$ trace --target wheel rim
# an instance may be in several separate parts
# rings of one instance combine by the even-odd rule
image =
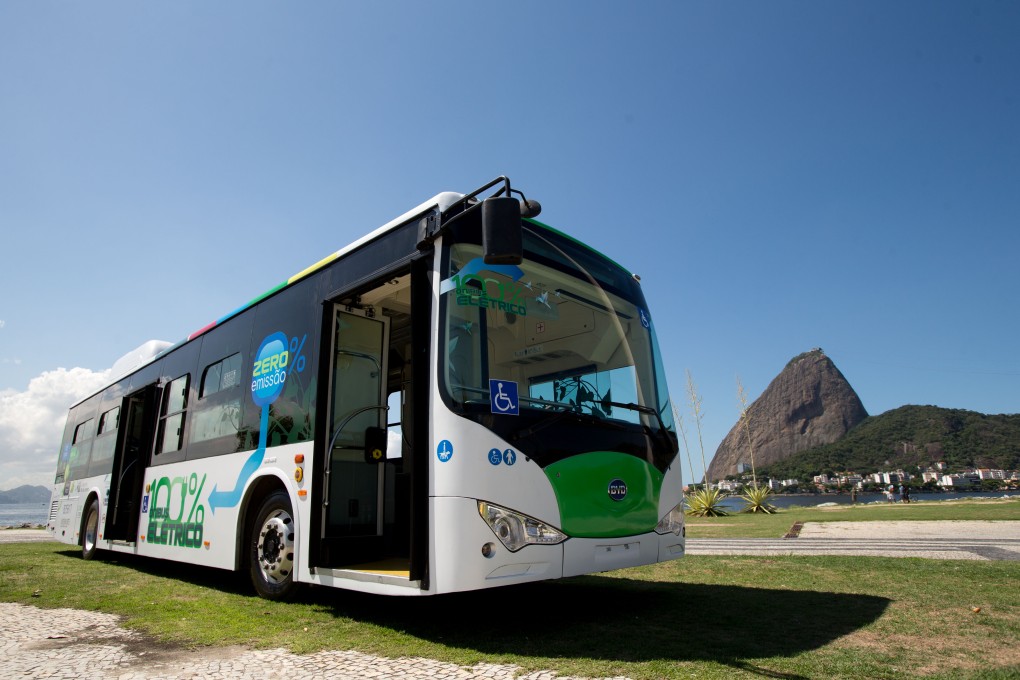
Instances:
[[[286,580],[291,574],[293,563],[293,522],[289,513],[282,509],[274,512],[267,518],[260,529],[256,553],[260,570],[267,581],[271,583],[278,584]]]
[[[84,539],[84,547],[87,552],[91,552],[95,548],[96,544],[98,523],[98,514],[95,510],[91,510],[86,521],[86,527]]]

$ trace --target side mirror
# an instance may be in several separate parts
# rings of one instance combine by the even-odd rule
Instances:
[[[484,260],[485,264],[505,264],[518,265],[523,261],[521,206],[517,200],[511,197],[490,197],[482,201],[482,236]]]
[[[384,463],[386,460],[386,454],[388,441],[387,432],[385,429],[378,427],[368,427],[365,433],[365,449],[364,454],[366,463]]]

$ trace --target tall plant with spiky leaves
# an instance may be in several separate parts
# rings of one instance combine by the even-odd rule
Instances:
[[[758,486],[756,475],[753,446],[749,426],[748,407],[746,393],[739,376],[736,377],[738,398],[740,406],[740,420],[743,424],[747,442],[750,457],[752,473],[752,478],[754,486]]]
[[[707,484],[687,497],[687,507],[686,514],[693,516],[703,517],[726,516],[729,514],[722,506],[724,496],[720,490],[710,488]]]
[[[694,484],[694,472],[690,449],[686,435],[686,426],[683,417],[674,401],[672,407],[674,418],[676,422],[678,431],[681,437],[687,457],[690,471],[689,484]]]
[[[702,517],[711,516],[724,516],[728,514],[722,507],[723,494],[717,489],[711,489],[707,475],[707,463],[705,457],[701,423],[702,419],[701,405],[702,399],[697,390],[691,371],[688,369],[686,373],[688,403],[692,413],[698,437],[698,442],[703,464],[703,486],[687,497],[688,514]]]
[[[687,380],[686,385],[689,406],[693,417],[698,437],[698,442],[703,464],[703,481],[707,487],[708,482],[707,477],[707,464],[705,458],[705,454],[702,433],[702,415],[701,408],[702,398],[698,392],[691,371],[687,368],[686,375]]]
[[[767,485],[759,486],[756,484],[751,487],[746,487],[740,496],[747,504],[741,512],[748,513],[754,513],[773,514],[777,512],[776,508],[767,502],[772,493],[771,488]]]
[[[748,407],[746,393],[739,376],[736,377],[738,399],[740,406],[740,420],[743,424],[751,463],[753,483],[751,487],[745,487],[741,497],[747,504],[742,512],[772,514],[776,512],[775,507],[766,502],[772,491],[769,486],[759,486],[756,474],[753,446],[749,425]]]

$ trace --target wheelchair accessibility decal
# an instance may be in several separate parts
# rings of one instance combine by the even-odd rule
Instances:
[[[517,455],[513,449],[506,449],[504,452],[497,448],[492,448],[488,454],[488,460],[493,466],[497,466],[503,463],[508,466],[512,466],[516,463]]]
[[[490,379],[490,406],[491,412],[495,414],[512,415],[519,415],[518,387],[516,382],[494,379]]]

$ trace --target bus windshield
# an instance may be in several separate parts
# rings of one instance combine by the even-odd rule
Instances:
[[[441,286],[443,333],[440,373],[444,396],[451,408],[486,425],[546,464],[597,444],[586,437],[554,435],[570,431],[569,422],[616,432],[632,431],[631,443],[622,447],[660,464],[668,464],[676,450],[676,437],[653,325],[637,280],[618,265],[555,231],[528,220],[524,229],[525,258],[521,265],[485,265],[480,244],[467,228],[445,250]],[[564,427],[545,429],[554,422]]]

